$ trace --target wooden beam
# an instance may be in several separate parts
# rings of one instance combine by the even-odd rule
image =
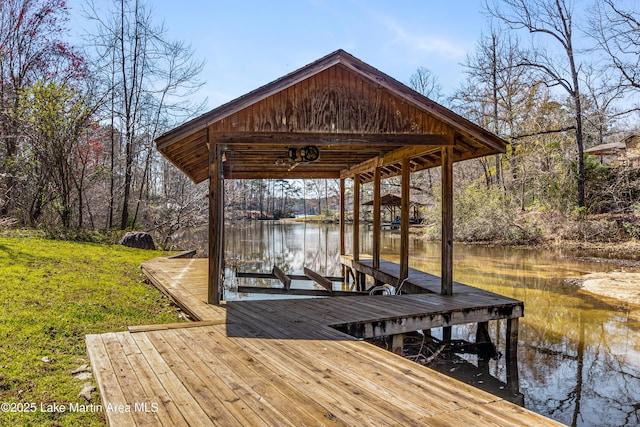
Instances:
[[[340,236],[340,254],[341,256],[345,255],[346,251],[345,244],[345,211],[346,207],[345,202],[345,179],[340,177],[340,204],[339,208],[340,212],[339,214]]]
[[[352,250],[353,260],[358,262],[359,258],[359,226],[360,204],[360,177],[357,173],[354,177],[353,196],[353,235],[352,242],[353,246]]]
[[[386,154],[382,157],[376,157],[365,161],[342,172],[342,176],[346,178],[352,177],[357,173],[364,173],[372,171],[377,167],[387,167],[395,163],[401,162],[404,157],[408,157],[410,158],[429,155],[428,154],[440,151],[441,146],[436,147],[432,146],[405,146]]]
[[[383,166],[384,161],[383,157],[374,157],[358,165],[354,166],[347,170],[342,172],[341,176],[347,178],[353,178],[357,174],[367,173],[373,170],[377,167]]]
[[[410,214],[410,165],[409,158],[405,157],[402,161],[401,200],[401,205],[400,232],[401,236],[400,245],[400,263],[399,280],[398,285],[405,279],[408,277],[409,269],[409,236]]]
[[[441,148],[442,165],[441,169],[442,175],[442,212],[441,261],[441,293],[444,295],[452,295],[453,291],[453,282],[452,278],[453,266],[453,150],[451,146]]]
[[[464,308],[442,310],[428,314],[418,313],[365,321],[360,320],[339,324],[333,324],[332,326],[357,338],[371,338],[405,333],[413,331],[442,327],[443,341],[450,342],[452,337],[451,330],[454,325],[474,323],[484,321],[499,320],[503,318],[498,305],[491,307]],[[396,298],[387,296],[376,296],[377,299]],[[442,302],[445,307],[447,302]]]
[[[291,170],[257,171],[235,170],[231,168],[225,170],[225,179],[339,179],[341,175],[340,171],[332,171],[328,170],[322,171],[315,170],[307,171],[295,169]]]
[[[208,304],[220,304],[220,299],[222,279],[223,236],[222,232],[223,226],[223,185],[221,151],[220,146],[215,144],[210,144],[209,155],[209,259],[208,282]]]
[[[251,286],[237,286],[237,292],[242,293],[257,293],[261,294],[284,295],[311,296],[359,296],[368,295],[368,292],[344,291],[334,291],[330,292],[325,289],[300,289],[292,288],[288,290],[281,288],[270,288]]]
[[[128,326],[127,330],[131,333],[136,333],[167,330],[178,329],[190,328],[195,327],[208,326],[221,325],[226,324],[226,319],[219,319],[217,320],[198,321],[190,322],[182,322],[167,324],[142,325],[140,326]]]
[[[291,278],[284,273],[281,269],[274,265],[272,269],[272,274],[279,280],[283,283],[285,290],[289,290],[291,286]]]
[[[238,278],[265,279],[280,280],[272,273],[246,272],[236,272],[235,275]],[[296,274],[288,274],[287,276],[293,280],[310,280],[307,276]],[[323,276],[332,281],[340,282],[344,280],[344,277],[340,276]]]
[[[211,132],[211,141],[218,144],[255,144],[293,146],[318,145],[340,145],[345,144],[368,147],[375,146],[402,145],[442,146],[447,144],[446,135],[405,133],[345,133],[329,132],[325,133],[305,132]]]
[[[373,268],[378,269],[380,265],[381,227],[381,188],[380,169],[379,167],[374,170],[374,188],[373,219]]]
[[[328,279],[322,276],[316,272],[310,269],[305,267],[304,272],[305,276],[324,287],[328,292],[333,292],[333,286],[332,282]]]

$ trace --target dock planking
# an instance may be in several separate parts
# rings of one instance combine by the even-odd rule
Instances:
[[[105,412],[110,425],[296,425],[449,425],[446,420],[454,420],[455,424],[512,426],[523,425],[560,425],[541,416],[491,395],[362,341],[351,340],[338,333],[331,339],[288,339],[254,335],[254,325],[244,323],[236,326],[237,336],[228,336],[225,325],[204,325],[193,328],[114,333],[87,336],[87,347],[95,370],[97,358],[106,366],[96,372],[104,405],[141,405],[146,403],[148,408],[158,408],[157,412],[132,411],[128,413]]]
[[[174,300],[208,307],[189,307],[201,316],[199,322],[162,326],[132,327],[129,331],[86,336],[87,349],[105,406],[128,405],[130,412],[104,411],[109,425],[196,425],[200,426],[265,425],[281,426],[316,425],[422,425],[426,426],[467,425],[517,426],[522,425],[562,425],[549,419],[330,327],[343,322],[361,322],[374,317],[396,319],[454,306],[443,303],[441,295],[361,296],[318,299],[229,302],[223,308],[208,306],[198,286],[206,287],[206,278],[196,272],[193,260],[182,260],[184,265],[156,261],[143,267],[146,275],[161,272],[152,282],[161,284],[166,293],[178,292]],[[462,309],[473,302],[463,299],[455,304]]]

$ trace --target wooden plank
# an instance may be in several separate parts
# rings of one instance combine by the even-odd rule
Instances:
[[[194,398],[180,379],[162,357],[153,345],[148,337],[145,333],[131,335],[137,344],[148,363],[153,369],[154,373],[178,408],[180,408],[184,417],[188,422],[190,426],[197,427],[205,427],[214,425],[212,421],[207,414]]]
[[[178,341],[172,340],[170,336],[160,331],[154,331],[145,334],[161,356],[180,380],[199,405],[206,413],[208,417],[215,425],[246,425],[247,420],[230,407],[223,398],[227,395],[232,402],[235,398],[234,393],[218,381],[208,382],[201,371],[201,366],[187,364],[192,349]]]
[[[124,404],[132,408],[136,402],[150,402],[154,397],[148,394],[143,384],[139,380],[136,375],[136,369],[131,364],[118,338],[119,333],[108,333],[103,335],[104,342],[106,351],[116,374],[119,386],[123,393],[125,400]],[[134,413],[135,422],[144,425],[158,425],[159,421],[157,413],[143,411]]]
[[[388,402],[371,392],[354,386],[349,381],[345,384],[341,382],[341,375],[335,375],[330,369],[314,368],[317,363],[313,356],[306,355],[295,350],[297,339],[286,343],[280,340],[260,340],[248,338],[238,338],[243,347],[260,359],[267,366],[274,371],[279,373],[280,377],[296,388],[299,392],[323,406],[335,417],[351,425],[410,425],[412,421],[411,414],[406,414],[394,412],[392,417],[389,413],[392,409]],[[326,342],[328,351],[331,347],[330,342]]]
[[[208,259],[171,260],[164,258],[157,258],[141,264],[141,269],[150,282],[163,292],[194,320],[208,320],[225,319],[224,307],[206,304],[208,292],[207,281]],[[201,292],[202,298],[198,297],[195,292]]]
[[[232,368],[220,361],[218,357],[221,352],[226,352],[227,342],[217,343],[209,338],[205,344],[198,343],[190,338],[192,329],[181,329],[162,334],[164,339],[176,350],[180,352],[184,363],[192,367],[202,381],[216,396],[218,408],[227,411],[232,415],[238,425],[252,426],[266,424],[263,416],[271,411],[266,402],[253,392],[249,386],[235,377],[229,380],[229,374]],[[217,350],[215,354],[208,352],[205,346],[211,346]],[[184,351],[178,349],[189,349]]]
[[[196,349],[201,360],[215,370],[227,384],[233,385],[234,389],[247,391],[242,397],[248,405],[261,415],[265,423],[272,425],[314,425],[323,424],[328,421],[326,417],[327,409],[315,403],[313,399],[307,399],[296,389],[275,371],[267,367],[260,358],[244,346],[240,345],[239,340],[229,338],[219,328],[206,328],[185,332],[181,337],[192,347]],[[225,370],[218,367],[219,362],[225,365]],[[335,424],[343,424],[339,420],[335,420]]]
[[[340,131],[314,132],[291,132],[284,130],[276,130],[275,132],[271,131],[236,132],[226,131],[216,131],[211,133],[211,141],[215,144],[225,144],[231,146],[235,144],[245,144],[249,143],[257,145],[276,146],[302,146],[311,145],[344,144],[367,147],[390,146],[439,146],[447,145],[447,141],[442,135],[428,134],[419,134],[403,132],[372,133]]]
[[[140,399],[162,399],[173,411],[176,407],[188,423],[204,425],[277,425],[287,422],[291,425],[354,424],[390,425],[448,425],[462,421],[470,425],[559,425],[543,417],[504,402],[500,399],[349,336],[327,326],[343,320],[386,322],[384,334],[418,325],[413,318],[428,313],[438,316],[449,313],[454,321],[468,323],[475,315],[483,317],[502,316],[511,308],[513,317],[521,315],[522,302],[461,285],[460,292],[452,296],[433,294],[390,296],[339,297],[323,299],[230,302],[222,312],[229,316],[226,325],[220,319],[183,328],[178,324],[150,326],[155,331],[129,334],[107,350],[104,359],[122,357],[110,368],[97,371],[111,374],[112,387],[125,397],[140,392]],[[170,263],[172,271],[168,276],[198,277],[198,285],[169,285],[169,291],[196,292],[199,285],[206,289],[206,265],[202,263],[203,274],[186,275],[188,271]],[[432,287],[439,281],[437,277],[409,269],[412,280],[420,279]],[[397,276],[399,265],[381,259],[381,269]],[[93,366],[99,366],[95,349],[89,351]],[[168,410],[155,421],[160,422],[178,414],[169,415]],[[369,262],[369,269],[373,260],[361,260],[359,267]],[[125,378],[119,384],[115,371]]]
[[[282,282],[286,290],[289,290],[291,286],[291,278],[286,275],[281,269],[274,265],[272,270],[272,274]]]
[[[173,255],[167,257],[168,259],[185,258],[193,258],[197,252],[194,248],[194,250],[186,250]]]
[[[139,326],[129,326],[127,330],[131,333],[135,333],[155,331],[163,330],[176,329],[189,328],[202,326],[215,325],[225,324],[227,319],[220,319],[218,320],[201,321],[189,322],[183,322],[168,324],[143,325]]]
[[[133,410],[137,418],[140,411],[150,411],[154,413],[160,425],[171,426],[189,426],[190,424],[183,416],[180,410],[172,400],[162,384],[158,379],[153,369],[149,364],[137,344],[133,339],[130,333],[120,333],[116,335],[126,357],[131,365],[136,376],[141,386],[145,391],[148,400],[134,400]],[[135,405],[139,405],[137,409]]]
[[[308,358],[319,371],[329,372],[355,390],[364,390],[382,398],[387,402],[383,407],[392,417],[394,411],[402,411],[414,418],[410,425],[416,425],[418,418],[431,414],[436,414],[446,411],[454,411],[462,406],[461,394],[448,390],[453,386],[451,378],[437,372],[435,377],[429,372],[421,372],[431,370],[383,349],[361,341],[353,341],[351,346],[344,345],[344,341],[323,342],[318,340],[301,345],[291,346],[296,360],[303,361]],[[496,398],[491,396],[486,398],[487,402]],[[414,374],[415,369],[419,371],[419,375]],[[360,351],[366,348],[366,354]],[[369,404],[375,404],[374,400]]]
[[[106,335],[87,335],[85,339],[87,351],[90,360],[92,371],[98,385],[103,405],[126,405],[127,401],[122,389],[118,381],[116,370],[112,364],[104,343],[103,339],[113,339],[113,335]],[[135,425],[132,412],[116,411],[104,412],[107,419],[107,423],[112,426]]]
[[[437,136],[441,145],[433,146],[420,146],[410,145],[398,148],[383,155],[383,157],[378,157],[371,158],[353,166],[346,170],[342,171],[341,176],[347,178],[353,177],[356,174],[365,174],[372,171],[377,167],[381,167],[386,168],[402,161],[403,156],[411,158],[425,156],[439,152],[442,145],[448,145],[447,140],[442,136]],[[399,173],[396,172],[388,175],[396,175]]]
[[[304,266],[304,274],[310,279],[324,287],[328,292],[333,292],[333,284],[330,280],[326,278],[314,271]]]

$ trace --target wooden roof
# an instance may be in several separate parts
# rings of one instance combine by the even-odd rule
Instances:
[[[359,173],[363,182],[372,180],[374,167],[382,167],[382,178],[399,174],[402,158],[409,156],[413,171],[439,166],[441,146],[453,145],[454,161],[504,152],[507,143],[503,140],[420,94],[342,50],[338,50],[306,66],[188,122],[159,137],[156,141],[158,150],[195,182],[200,182],[208,178],[208,143],[218,144],[222,147],[224,179],[284,178],[327,178],[348,177]],[[292,162],[287,155],[289,147],[304,147],[310,145],[318,146],[320,154],[318,160],[311,162]]]
[[[626,149],[626,144],[622,141],[615,142],[602,144],[597,145],[583,151],[587,154],[594,155],[616,155],[622,151]]]

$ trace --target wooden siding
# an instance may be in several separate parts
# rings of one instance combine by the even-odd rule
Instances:
[[[386,89],[354,74],[339,63],[289,87],[212,124],[210,129],[214,132],[241,132],[245,133],[262,132],[293,132],[383,134],[393,133],[409,134],[445,135],[452,132],[451,128],[416,106],[391,93]]]

